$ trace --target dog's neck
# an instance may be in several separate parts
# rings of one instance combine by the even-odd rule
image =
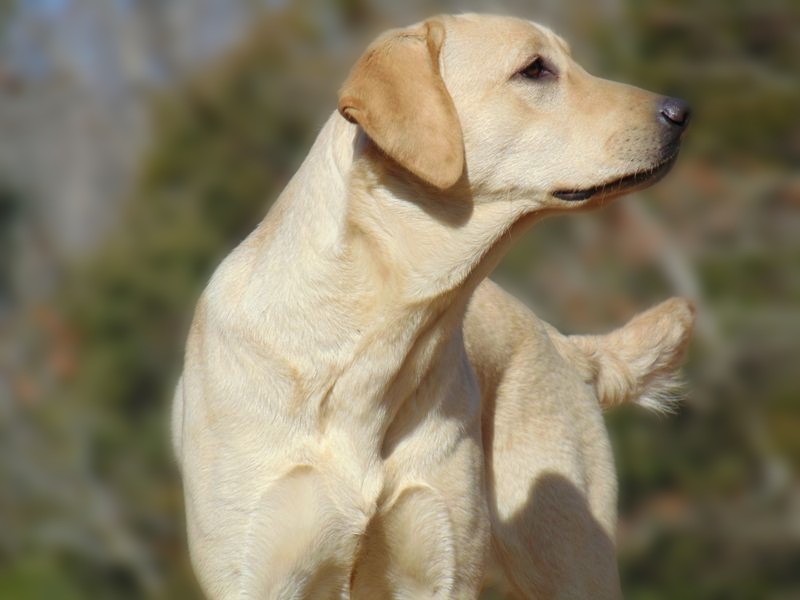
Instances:
[[[460,343],[462,318],[471,293],[499,260],[524,212],[517,203],[480,199],[435,191],[398,175],[357,127],[335,114],[327,122],[307,158],[263,223],[243,246],[256,254],[258,280],[249,280],[243,305],[252,315],[251,323],[265,335],[289,327],[293,334],[282,337],[280,351],[295,370],[332,387],[310,392],[355,403],[354,396],[364,398],[348,409],[337,408],[329,413],[376,421],[376,399],[385,399],[386,423],[404,398],[413,391],[442,353]],[[386,379],[375,378],[376,371],[386,373]],[[369,361],[370,365],[354,368],[359,361]]]
[[[512,198],[510,194],[490,194],[472,190],[465,176],[449,190],[439,190],[411,176],[390,160],[359,130],[357,134],[348,194],[348,237],[350,244],[358,240],[369,248],[367,256],[378,272],[390,274],[383,282],[395,300],[411,305],[431,303],[441,300],[450,303],[467,300],[477,286],[495,267],[520,229],[544,215],[532,209],[537,203]]]

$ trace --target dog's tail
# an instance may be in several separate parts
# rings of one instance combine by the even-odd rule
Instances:
[[[556,343],[562,353],[569,355],[595,386],[600,404],[604,409],[625,403],[634,402],[656,411],[669,412],[680,398],[681,379],[676,374],[686,352],[695,320],[695,309],[690,301],[680,298],[672,298],[636,316],[624,326],[605,335],[587,336],[560,336]]]

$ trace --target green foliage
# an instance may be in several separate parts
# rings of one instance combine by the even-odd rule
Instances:
[[[15,241],[15,226],[21,207],[21,200],[18,194],[0,184],[0,310],[5,302],[9,302],[12,293],[14,273],[12,259],[14,255]]]

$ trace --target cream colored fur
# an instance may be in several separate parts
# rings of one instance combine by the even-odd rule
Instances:
[[[638,338],[625,335],[606,353],[605,338],[561,339],[484,280],[516,236],[545,215],[600,206],[625,189],[576,203],[558,199],[553,191],[594,186],[652,167],[664,158],[653,94],[590,76],[571,60],[565,43],[543,27],[510,18],[468,15],[438,18],[382,36],[360,60],[340,93],[339,111],[328,119],[307,157],[262,223],[217,269],[197,307],[173,408],[173,439],[184,482],[189,543],[194,569],[210,598],[476,598],[484,579],[489,549],[517,592],[540,598],[610,598],[616,587],[613,547],[614,472],[597,403],[642,395],[616,384],[618,370],[627,384],[646,386],[648,365],[671,366],[671,358],[636,362]],[[541,53],[560,74],[546,83],[525,81],[516,74]],[[544,494],[534,493],[549,474],[557,478]],[[477,287],[477,293],[464,328],[464,314]],[[523,342],[491,333],[515,332]],[[655,343],[648,353],[660,355],[662,343]]]
[[[606,599],[620,597],[615,556],[616,475],[600,408],[628,401],[645,401],[648,406],[674,381],[673,373],[682,358],[691,333],[694,316],[692,305],[683,299],[671,299],[640,315],[623,327],[604,336],[564,336],[488,280],[477,289],[466,316],[464,329],[467,349],[481,386],[488,497],[492,522],[492,567],[490,577],[522,598]]]

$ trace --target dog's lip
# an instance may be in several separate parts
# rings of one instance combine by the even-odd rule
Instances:
[[[678,152],[676,151],[668,157],[651,168],[633,173],[593,187],[574,190],[561,190],[552,192],[553,196],[559,199],[572,202],[585,201],[599,194],[605,195],[622,191],[630,191],[634,188],[648,187],[640,184],[652,185],[666,175],[674,164],[677,158]]]

